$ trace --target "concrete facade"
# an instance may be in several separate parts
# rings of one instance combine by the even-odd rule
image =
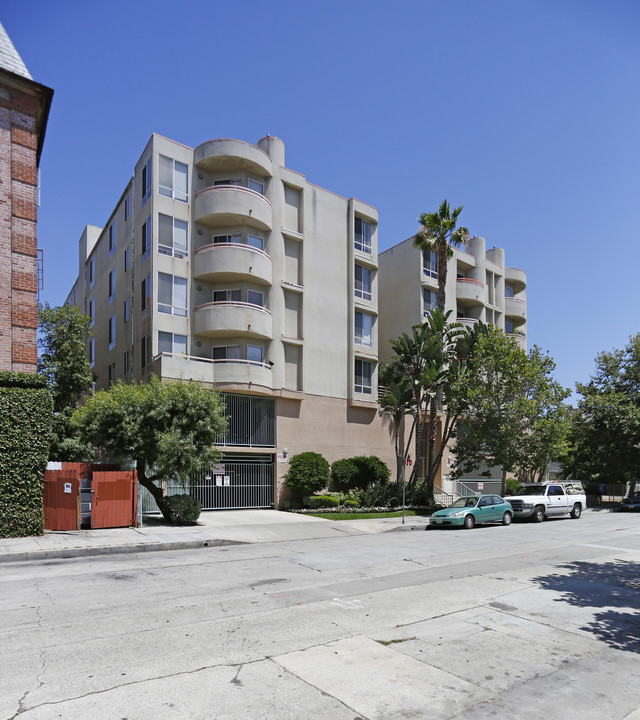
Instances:
[[[378,317],[378,210],[354,198],[347,199],[309,183],[305,176],[286,167],[284,143],[269,135],[254,145],[230,138],[207,141],[194,149],[154,134],[137,162],[132,176],[103,229],[88,225],[79,242],[79,275],[67,301],[82,308],[91,318],[93,336],[87,347],[98,389],[119,378],[145,380],[153,373],[164,379],[196,379],[229,394],[269,398],[275,402],[276,440],[272,447],[226,447],[225,452],[270,454],[281,479],[292,456],[307,449],[322,453],[329,461],[356,454],[376,454],[394,469],[393,443],[387,422],[377,414]]]
[[[527,308],[526,273],[521,269],[505,266],[505,251],[497,246],[486,250],[486,240],[481,237],[472,237],[465,249],[453,248],[453,256],[448,260],[446,295],[446,310],[452,312],[452,319],[464,325],[472,325],[479,320],[503,330],[514,337],[522,348],[526,349]],[[422,323],[429,311],[437,306],[437,259],[434,254],[425,253],[421,259],[421,251],[414,247],[412,237],[381,253],[379,257],[379,303],[384,310],[380,315],[380,360],[387,363],[392,355],[389,341],[408,331],[412,325]]]
[[[36,235],[38,168],[53,91],[33,80],[1,24],[0,27],[0,370],[35,373],[37,364],[37,331],[38,252]]]

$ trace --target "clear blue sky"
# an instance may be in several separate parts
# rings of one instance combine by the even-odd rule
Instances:
[[[34,79],[55,89],[42,160],[42,193],[38,233],[45,260],[45,301],[62,304],[77,274],[77,241],[86,223],[104,225],[152,131],[193,146],[214,137],[234,137],[254,143],[268,132],[285,140],[287,165],[322,187],[372,203],[380,212],[380,251],[414,234],[418,213],[435,209],[443,198],[464,207],[461,219],[471,232],[506,250],[506,262],[528,272],[528,338],[555,357],[558,381],[569,387],[590,377],[596,352],[623,346],[630,334],[639,332],[640,188],[640,4],[635,0],[477,0],[271,2],[202,0],[187,2],[23,0],[0,4],[0,19]]]

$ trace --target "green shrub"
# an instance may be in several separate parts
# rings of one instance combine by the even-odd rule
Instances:
[[[0,456],[2,464],[0,475],[0,537],[19,537],[42,534],[44,526],[43,507],[43,483],[48,457],[52,416],[52,399],[43,379],[39,375],[1,371],[0,376]]]
[[[337,507],[340,505],[340,499],[334,496],[326,495],[320,494],[322,495],[315,495],[305,498],[304,504],[311,509],[317,509]]]
[[[361,507],[392,507],[397,505],[397,488],[395,484],[391,484],[382,480],[377,480],[368,484],[365,488],[361,488],[358,493]]]
[[[314,452],[303,452],[291,458],[289,470],[285,476],[286,484],[291,491],[300,498],[312,495],[322,490],[328,485],[330,478],[330,469],[329,464],[323,456]]]
[[[389,483],[390,470],[381,459],[375,456],[356,456],[356,457],[340,459],[334,462],[331,469],[332,486],[337,490],[345,492],[362,489],[373,483]]]
[[[356,508],[360,507],[360,503],[359,500],[355,499],[346,499],[342,504],[343,507],[352,508]]]
[[[507,478],[506,483],[506,495],[514,495],[519,486],[519,481],[514,478]]]
[[[176,525],[190,525],[195,524],[200,515],[202,505],[200,500],[190,495],[185,494],[168,496],[166,500],[170,513],[169,521]]]

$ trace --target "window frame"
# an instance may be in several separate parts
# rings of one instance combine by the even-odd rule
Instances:
[[[187,203],[189,196],[189,165],[174,158],[159,154],[159,171],[158,194],[178,201]],[[176,186],[177,170],[178,165],[185,168],[184,176],[185,184],[185,191],[178,190]],[[163,185],[163,171],[169,168],[163,168],[163,161],[169,161],[171,164],[171,186]]]
[[[179,317],[187,317],[188,305],[188,278],[186,278],[168,273],[158,272],[158,293],[157,310],[159,313],[173,315]],[[171,303],[161,302],[161,294],[166,288],[162,285],[168,281],[162,277],[170,279],[171,297]],[[176,297],[176,286],[180,287],[184,287],[184,307],[180,305],[175,305]]]
[[[366,395],[373,395],[373,384],[374,366],[373,362],[359,358],[355,358],[354,365],[354,391],[359,394]],[[362,382],[358,384],[358,364],[360,364],[360,378]],[[369,368],[369,374],[367,378],[363,371],[364,371],[365,366]],[[366,380],[370,381],[368,385],[363,382]]]
[[[373,223],[361,217],[356,215],[354,219],[354,249],[368,255],[372,255],[372,251],[374,227]],[[365,230],[368,226],[369,229],[368,238]],[[360,224],[360,230],[358,230],[358,224]]]
[[[373,270],[365,265],[357,262],[354,265],[354,293],[355,297],[368,301],[372,301],[373,277]],[[364,289],[365,284],[363,281],[365,274],[368,276],[369,282],[368,284],[369,290]],[[358,278],[358,269],[361,269],[361,276],[360,280]],[[361,289],[358,289],[358,282],[360,282]]]
[[[356,309],[354,319],[354,342],[362,347],[373,348],[373,341],[375,316],[370,313],[364,312]],[[365,331],[364,322],[360,322],[360,334],[358,334],[358,317],[359,315],[362,319],[367,318],[370,324],[368,342],[364,332]]]
[[[158,253],[179,259],[186,259],[188,255],[189,229],[189,222],[163,213],[158,213],[158,238],[157,249]],[[186,238],[184,249],[176,249],[176,224],[184,225],[185,237]],[[162,233],[163,235],[163,224],[166,228],[167,222],[161,218],[165,218],[170,221],[171,233],[171,244],[170,246],[163,242]]]

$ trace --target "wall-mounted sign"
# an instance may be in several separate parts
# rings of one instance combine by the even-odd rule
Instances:
[[[72,490],[72,484],[70,483],[64,483],[64,493],[67,494],[71,494]]]

